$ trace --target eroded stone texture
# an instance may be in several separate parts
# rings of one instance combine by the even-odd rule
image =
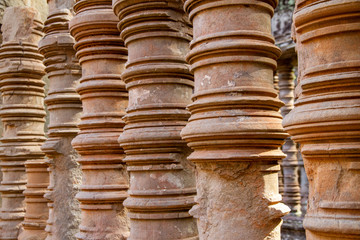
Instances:
[[[77,41],[75,45],[77,56],[82,67],[82,77],[77,91],[80,95],[83,106],[83,112],[79,126],[80,132],[72,142],[73,146],[81,156],[79,160],[83,175],[83,179],[80,191],[76,196],[81,204],[81,217],[80,232],[75,236],[79,239],[90,240],[116,240],[125,239],[129,235],[128,220],[123,202],[127,196],[128,182],[128,174],[123,162],[124,154],[118,143],[117,139],[121,133],[124,125],[123,117],[128,103],[128,94],[125,89],[125,85],[120,76],[124,69],[127,58],[127,51],[119,36],[117,28],[117,18],[112,11],[111,0],[94,1],[90,0],[78,0],[74,7],[76,15],[70,22],[70,31]]]
[[[47,67],[46,69],[50,82],[48,94],[45,100],[49,112],[50,118],[48,138],[42,148],[48,157],[48,161],[50,176],[50,183],[48,191],[45,196],[48,200],[49,214],[46,230],[48,234],[46,240],[74,240],[80,221],[80,213],[79,202],[74,198],[77,192],[81,181],[81,172],[79,164],[77,163],[78,155],[72,147],[71,142],[78,132],[77,124],[80,122],[80,113],[82,109],[80,98],[75,89],[81,76],[81,69],[75,55],[73,47],[75,41],[70,35],[68,27],[68,23],[73,15],[70,10],[73,4],[73,0],[49,0],[49,15],[44,28],[45,35],[39,44],[40,51],[45,57],[44,63]]]
[[[225,0],[217,1],[206,1],[186,0],[185,7],[193,24],[194,35],[188,60],[194,73],[195,83],[194,103],[188,106],[191,112],[191,118],[182,132],[182,136],[195,151],[188,158],[197,165],[197,203],[190,212],[198,221],[199,235],[200,239],[280,239],[280,231],[281,219],[290,209],[281,203],[281,196],[278,191],[278,161],[285,157],[279,148],[287,136],[281,125],[282,118],[278,110],[282,105],[273,86],[273,73],[276,68],[276,60],[280,54],[280,50],[274,46],[274,40],[271,34],[270,20],[277,2],[272,0],[260,1]]]
[[[40,148],[45,139],[44,134],[45,111],[43,102],[44,98],[44,83],[41,79],[45,73],[42,61],[42,55],[38,53],[37,45],[42,35],[42,23],[38,20],[36,10],[25,7],[6,8],[2,26],[3,42],[0,52],[0,83],[3,102],[0,113],[4,129],[0,154],[3,179],[1,189],[3,203],[0,216],[1,220],[0,224],[1,228],[0,239],[45,239],[45,226],[48,213],[46,201],[43,196],[49,181],[44,155]],[[18,236],[21,231],[20,225],[23,219],[23,232]],[[26,204],[26,215],[25,211],[24,195]]]
[[[195,187],[194,167],[186,158],[190,151],[180,136],[181,129],[185,126],[190,114],[186,109],[186,105],[190,103],[193,86],[193,77],[185,60],[185,56],[189,50],[189,42],[191,38],[191,29],[183,8],[181,1],[165,0],[148,1],[144,0],[120,0],[114,2],[114,9],[120,20],[119,27],[129,53],[129,57],[123,77],[129,92],[129,104],[125,118],[126,125],[119,141],[126,154],[125,162],[127,163],[130,174],[130,183],[129,196],[124,203],[129,210],[131,225],[130,239],[147,239],[151,240],[166,239],[197,239],[197,231],[196,222],[188,212],[194,203]]]
[[[42,22],[46,20],[48,10],[47,5],[47,1],[45,0],[1,0],[0,3],[0,25],[1,23],[2,25],[4,12],[7,7],[32,7],[38,11],[39,17],[39,18]]]
[[[299,67],[299,83],[296,90],[299,97],[295,104],[295,108],[285,117],[284,124],[286,130],[293,136],[293,140],[300,143],[303,158],[310,185],[308,208],[304,223],[308,240],[317,239],[325,240],[346,239],[360,239],[360,192],[357,187],[360,182],[360,164],[359,160],[360,150],[359,138],[360,122],[360,87],[359,83],[360,73],[360,1],[354,0],[338,0],[326,1],[316,0],[310,1],[298,0],[294,16],[295,32],[298,53]]]

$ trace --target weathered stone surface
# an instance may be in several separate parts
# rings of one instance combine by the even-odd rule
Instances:
[[[3,102],[0,113],[4,129],[4,135],[1,141],[1,150],[0,154],[3,177],[2,185],[0,189],[3,201],[0,218],[0,239],[45,239],[45,226],[48,213],[46,201],[43,197],[49,180],[44,156],[40,148],[45,139],[44,134],[44,83],[41,79],[45,73],[42,61],[42,55],[38,53],[37,45],[42,35],[42,24],[37,18],[37,10],[26,7],[14,7],[5,9],[4,21],[2,26],[3,42],[0,51],[0,83]],[[23,220],[23,232],[18,236],[21,231],[20,224]],[[26,215],[25,211],[24,195],[26,204]]]
[[[297,44],[299,67],[298,85],[296,90],[299,97],[295,104],[295,108],[287,115],[284,121],[285,129],[293,136],[293,140],[300,143],[303,158],[310,185],[308,208],[304,223],[307,239],[333,240],[338,239],[360,239],[360,192],[357,188],[360,182],[360,165],[359,161],[360,151],[359,137],[360,129],[360,87],[359,83],[360,71],[360,1],[354,0],[310,1],[298,0],[294,14],[295,34]]]
[[[80,232],[75,236],[79,239],[90,240],[116,240],[125,239],[129,236],[128,220],[123,202],[127,196],[128,182],[128,174],[123,162],[124,154],[117,141],[118,137],[122,132],[124,124],[123,118],[128,101],[128,94],[125,89],[125,85],[120,76],[124,69],[127,58],[127,51],[119,36],[117,28],[117,18],[112,11],[111,0],[94,1],[90,0],[78,0],[74,7],[76,15],[70,22],[70,31],[77,41],[75,45],[77,56],[82,67],[82,77],[77,90],[81,97],[83,108],[83,112],[79,126],[80,132],[72,143],[81,156],[79,160],[83,174],[83,179],[80,191],[76,196],[81,203],[81,217]]]
[[[73,14],[69,9],[72,7],[73,1],[55,0],[49,0],[49,15],[44,28],[45,35],[39,44],[39,49],[46,59],[44,61],[50,82],[48,94],[45,100],[50,116],[48,139],[42,147],[43,152],[48,156],[48,161],[50,176],[50,184],[47,192],[45,196],[48,200],[49,214],[46,230],[48,234],[46,240],[74,240],[80,221],[80,213],[79,202],[74,198],[81,182],[81,171],[78,162],[78,155],[72,147],[71,142],[78,132],[77,124],[80,120],[81,105],[80,96],[76,93],[75,89],[78,85],[78,81],[81,76],[81,69],[75,56],[75,52],[73,48],[75,41],[71,36],[68,29],[68,23]]]
[[[47,0],[1,0],[0,3],[0,25],[1,23],[2,25],[4,12],[7,7],[32,7],[37,10],[39,14],[39,18],[42,22],[46,20],[47,14],[48,13]]]
[[[188,60],[194,73],[195,81],[194,103],[189,105],[191,116],[187,125],[182,132],[182,136],[195,151],[188,158],[196,164],[197,176],[197,203],[190,212],[198,221],[199,235],[200,239],[280,239],[281,218],[290,210],[281,201],[281,196],[278,192],[278,161],[284,157],[280,147],[287,135],[283,130],[281,124],[282,118],[278,110],[282,105],[273,86],[273,73],[276,68],[276,60],[280,54],[280,50],[274,46],[274,40],[271,34],[270,20],[277,2],[269,0],[265,1],[248,1],[236,0],[206,1],[186,0],[185,7],[193,24],[194,35]]]
[[[190,114],[186,109],[186,105],[190,103],[193,86],[193,77],[186,62],[185,57],[189,50],[189,42],[191,38],[191,29],[181,1],[165,0],[148,1],[144,0],[120,0],[114,2],[114,10],[120,19],[119,27],[129,53],[129,57],[125,71],[122,75],[129,93],[129,104],[125,118],[126,125],[119,141],[126,154],[125,162],[127,163],[130,174],[130,183],[129,196],[123,204],[128,208],[131,225],[130,239],[147,239],[151,240],[164,239],[197,239],[197,231],[196,222],[188,212],[194,203],[195,185],[194,166],[185,159],[190,151],[180,136],[181,129],[185,126]]]

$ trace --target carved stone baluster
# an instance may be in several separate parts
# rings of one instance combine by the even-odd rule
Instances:
[[[45,227],[48,214],[47,201],[43,196],[48,185],[48,174],[43,152],[39,149],[45,140],[44,133],[45,114],[44,107],[44,83],[41,79],[45,73],[42,61],[42,55],[38,53],[37,45],[42,36],[42,24],[37,18],[37,13],[34,9],[25,7],[6,8],[2,26],[3,42],[0,52],[0,83],[3,102],[0,113],[4,129],[0,156],[3,175],[3,179],[1,188],[3,203],[0,216],[2,229],[0,235],[0,239],[46,239]],[[20,224],[23,220],[23,230],[19,237]],[[26,204],[26,214],[25,210],[24,195]]]
[[[129,53],[129,57],[126,70],[123,75],[129,94],[129,106],[125,117],[126,125],[123,133],[119,139],[120,145],[124,148],[126,155],[125,159],[131,176],[130,181],[129,197],[124,204],[129,210],[129,215],[131,222],[131,230],[130,239],[147,239],[151,240],[162,239],[197,239],[197,233],[196,222],[188,212],[194,203],[194,197],[196,192],[193,166],[186,160],[189,150],[180,136],[181,129],[185,126],[190,114],[186,109],[186,105],[190,103],[193,86],[193,77],[185,60],[185,56],[188,51],[191,38],[191,29],[183,8],[181,1],[169,0],[157,0],[153,1],[141,0],[119,0],[114,2],[114,10],[120,19],[119,27]]]
[[[294,34],[297,42],[299,79],[297,90],[299,96],[295,104],[295,108],[288,114],[284,120],[285,129],[291,134],[294,141],[300,143],[302,155],[310,186],[308,207],[304,222],[304,226],[308,240],[360,239],[360,192],[357,187],[360,182],[360,56],[360,0],[335,0],[329,1],[315,0],[311,1],[297,0],[294,16],[295,30]]]
[[[80,132],[72,142],[73,146],[81,156],[79,160],[83,175],[80,191],[76,196],[81,204],[81,218],[80,231],[75,237],[84,240],[103,240],[126,239],[129,233],[126,212],[122,202],[127,197],[128,181],[128,174],[123,162],[124,154],[117,141],[124,125],[123,118],[128,100],[128,96],[125,85],[120,76],[123,71],[127,56],[127,52],[119,36],[117,25],[118,21],[111,8],[111,0],[78,0],[74,7],[76,14],[70,22],[70,31],[77,42],[75,46],[77,52],[76,54],[82,67],[82,77],[77,91],[80,95],[83,106],[83,112],[79,126]]]
[[[55,0],[49,0],[49,15],[46,21],[44,30],[45,35],[39,44],[40,51],[45,57],[44,63],[50,80],[48,95],[45,100],[50,116],[48,139],[42,147],[43,152],[48,156],[48,161],[50,176],[49,192],[44,196],[48,199],[49,217],[46,228],[47,234],[47,240],[71,240],[75,239],[75,234],[78,230],[80,219],[80,214],[79,203],[75,198],[81,179],[81,172],[78,162],[77,164],[78,155],[72,147],[71,142],[78,132],[77,124],[80,122],[80,113],[82,109],[80,98],[75,89],[81,76],[81,69],[75,57],[75,53],[73,46],[75,41],[70,35],[68,28],[68,22],[72,18],[72,14],[69,9],[72,7],[73,1]]]
[[[282,160],[282,164],[284,179],[284,186],[283,201],[286,205],[290,207],[291,211],[289,215],[297,216],[301,216],[301,207],[300,202],[301,198],[300,193],[300,189],[298,171],[298,166],[297,151],[296,144],[289,138],[287,138],[284,145],[282,147],[283,152],[286,154],[286,158]],[[293,66],[290,59],[278,61],[278,66],[277,70],[279,78],[279,86],[280,92],[279,97],[282,102],[284,102],[285,106],[281,107],[281,113],[284,118],[294,107],[294,96],[295,76],[293,70]]]
[[[299,179],[299,171],[298,150],[295,142],[289,137],[285,140],[285,143],[282,147],[282,151],[286,154],[286,158],[282,160],[282,167],[284,175],[284,184],[283,201],[291,210],[290,214],[284,217],[284,222],[282,226],[282,238],[284,239],[305,240],[305,231],[302,225],[303,218],[301,216],[301,197]],[[293,59],[284,57],[282,56],[278,63],[277,71],[279,76],[280,98],[285,104],[281,109],[282,116],[284,117],[294,108],[294,99],[295,77],[293,63]]]
[[[272,0],[256,1],[231,0],[209,1],[186,0],[185,7],[193,24],[194,35],[188,60],[194,73],[195,83],[194,103],[189,105],[191,116],[188,123],[182,132],[182,136],[194,151],[188,158],[196,164],[197,175],[197,203],[190,212],[198,221],[200,239],[280,239],[281,217],[290,211],[281,201],[281,196],[278,189],[278,161],[285,157],[279,148],[287,136],[281,125],[282,118],[278,110],[282,105],[273,84],[273,73],[276,68],[276,60],[280,54],[280,50],[274,46],[274,40],[271,34],[270,20],[277,2]]]

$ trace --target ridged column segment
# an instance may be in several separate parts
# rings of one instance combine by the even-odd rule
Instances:
[[[193,205],[196,192],[195,185],[194,167],[186,158],[190,151],[180,136],[181,129],[185,126],[190,114],[185,108],[191,101],[193,85],[193,77],[186,62],[185,57],[189,50],[189,42],[191,38],[191,29],[181,1],[165,0],[148,1],[144,0],[119,0],[114,2],[113,7],[120,20],[119,27],[122,37],[129,52],[129,57],[123,77],[129,92],[129,104],[125,118],[126,125],[119,141],[126,154],[125,160],[130,174],[130,183],[129,196],[124,203],[129,210],[131,225],[130,239],[188,239],[197,239],[197,232],[196,221],[188,212]]]
[[[82,109],[80,98],[76,91],[81,73],[81,68],[75,56],[75,51],[73,47],[75,41],[69,32],[68,22],[73,16],[71,10],[74,1],[54,0],[49,0],[49,14],[45,24],[44,31],[45,35],[39,44],[39,49],[45,58],[44,62],[50,83],[49,88],[48,95],[45,100],[50,117],[48,129],[48,139],[42,147],[42,151],[45,152],[48,158],[48,168],[50,175],[50,183],[45,197],[48,199],[49,215],[46,228],[47,236],[46,240],[73,240],[78,229],[80,218],[79,202],[75,198],[81,179],[81,172],[80,167],[77,161],[78,155],[72,147],[71,142],[78,132],[77,124],[79,123]]]
[[[282,160],[282,164],[284,179],[283,177],[284,183],[283,201],[286,205],[290,207],[291,211],[288,216],[301,216],[301,207],[300,203],[301,199],[300,190],[298,170],[298,161],[297,157],[298,151],[295,143],[289,136],[282,147],[282,151],[286,154],[286,158]],[[279,97],[281,101],[285,104],[281,109],[281,114],[284,118],[294,107],[294,97],[295,79],[295,75],[293,70],[293,66],[290,59],[279,60],[277,70],[279,78],[279,91],[280,89]]]
[[[281,217],[290,211],[282,202],[278,187],[278,172],[280,168],[278,161],[286,156],[279,149],[287,136],[281,125],[282,118],[278,109],[282,106],[273,84],[273,75],[276,68],[276,60],[282,51],[274,45],[274,40],[271,34],[271,20],[277,1],[267,0],[262,1],[232,0],[205,1],[187,0],[184,5],[193,24],[194,39],[191,43],[191,50],[187,58],[193,72],[195,80],[194,102],[188,106],[192,116],[181,134],[194,151],[188,159],[196,164],[197,176],[197,204],[189,211],[198,221],[199,239],[280,239]]]
[[[291,134],[294,141],[300,143],[305,167],[309,180],[309,196],[307,213],[304,220],[304,226],[308,240],[360,239],[360,192],[356,187],[360,182],[360,69],[360,1],[354,0],[339,0],[325,1],[315,0],[309,1],[297,0],[294,16],[295,29],[294,34],[297,43],[299,79],[297,89],[299,96],[295,104],[295,108],[288,114],[284,120],[285,129]]]
[[[80,187],[80,191],[76,196],[80,202],[81,214],[80,232],[76,236],[79,240],[102,240],[125,239],[129,234],[128,220],[123,202],[127,196],[128,182],[128,175],[123,161],[124,153],[117,140],[123,130],[124,122],[122,118],[125,114],[128,101],[128,94],[125,88],[125,84],[120,77],[124,69],[127,58],[127,51],[119,35],[117,28],[118,21],[112,10],[111,0],[78,0],[74,7],[76,14],[70,22],[70,31],[77,43],[75,44],[76,54],[82,67],[82,77],[77,91],[80,95],[83,107],[83,112],[79,126],[80,132],[72,142],[73,147],[78,151],[81,156],[79,160],[83,175],[82,185]]]
[[[0,239],[8,240],[13,239],[46,239],[45,227],[48,214],[47,201],[43,196],[48,185],[49,179],[45,157],[40,148],[45,139],[44,128],[45,119],[44,100],[44,83],[41,78],[45,75],[42,55],[38,51],[37,45],[42,36],[42,24],[38,19],[36,10],[28,7],[12,7],[6,9],[2,26],[3,38],[3,43],[0,49],[0,84],[3,102],[1,107],[0,114],[4,129],[4,134],[1,140],[1,150],[0,154],[3,179],[0,190],[2,194],[3,202],[0,216],[1,220],[0,224],[2,228],[0,235]],[[22,229],[20,224],[22,221]]]
[[[284,180],[282,164],[282,160],[279,160],[278,162],[280,166],[280,169],[278,173],[278,178],[279,184],[278,182],[279,188],[279,193],[282,197],[283,196],[284,190]],[[274,87],[279,98],[279,77],[277,72],[274,73],[274,77],[273,84],[274,82]],[[279,110],[280,112],[280,109]]]

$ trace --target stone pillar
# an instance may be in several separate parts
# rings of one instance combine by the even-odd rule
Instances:
[[[285,143],[282,147],[282,151],[286,154],[286,158],[282,162],[282,166],[284,178],[284,183],[283,202],[292,209],[289,214],[284,217],[284,222],[282,226],[282,240],[305,240],[305,231],[302,225],[303,219],[301,216],[301,197],[299,179],[299,164],[297,156],[298,154],[298,150],[295,142],[289,137],[285,141]],[[284,117],[294,108],[294,98],[295,78],[293,60],[292,58],[283,58],[279,60],[277,69],[279,78],[280,100],[284,102],[285,106],[281,107],[281,115]]]
[[[130,240],[147,239],[151,240],[164,239],[197,239],[197,231],[196,222],[188,212],[193,205],[196,191],[195,186],[194,166],[186,160],[190,150],[180,136],[181,129],[185,126],[190,114],[185,108],[191,101],[191,97],[193,86],[193,77],[185,60],[191,38],[191,29],[181,1],[163,0],[150,1],[144,0],[119,0],[114,2],[114,10],[120,19],[119,27],[129,53],[129,57],[126,70],[123,75],[129,94],[129,104],[125,118],[126,126],[123,133],[119,139],[120,145],[124,148],[126,155],[125,159],[130,173],[130,183],[129,196],[124,204],[129,210],[129,215],[131,222],[131,229]]]
[[[285,117],[284,124],[286,130],[291,134],[294,141],[301,143],[301,150],[310,186],[308,208],[304,223],[308,240],[360,239],[360,192],[356,186],[360,184],[360,87],[359,83],[360,71],[360,1],[356,0],[309,1],[297,0],[294,16],[295,34],[297,44],[299,67],[299,82],[297,90],[299,96],[294,109]]]
[[[81,76],[81,69],[75,56],[75,52],[73,48],[74,40],[70,35],[68,28],[68,23],[73,14],[70,11],[74,2],[70,0],[49,0],[49,15],[44,28],[45,36],[39,44],[40,52],[44,55],[45,59],[46,70],[50,81],[48,95],[45,100],[50,116],[48,139],[42,147],[48,158],[48,163],[50,175],[50,184],[45,197],[48,199],[49,215],[46,230],[48,234],[46,240],[73,240],[78,229],[80,218],[79,202],[75,198],[81,179],[81,172],[78,162],[77,164],[78,155],[72,147],[71,142],[78,132],[77,124],[80,122],[80,113],[82,109],[80,98],[75,89]]]
[[[38,53],[37,45],[42,36],[42,24],[37,19],[37,13],[34,9],[26,7],[12,7],[6,9],[2,27],[3,37],[3,42],[0,52],[0,83],[3,102],[0,113],[4,129],[0,154],[3,179],[1,189],[3,203],[0,216],[2,229],[0,235],[0,239],[42,239],[46,237],[45,228],[48,212],[46,199],[43,197],[49,181],[44,155],[40,148],[45,139],[44,132],[45,113],[44,108],[44,83],[41,78],[45,74],[42,62],[42,55]],[[18,236],[21,231],[20,224],[23,220],[23,232]],[[25,210],[24,195],[26,204],[26,215]]]
[[[96,1],[90,0],[78,0],[74,7],[76,15],[70,22],[70,30],[76,41],[75,47],[77,51],[77,56],[82,67],[82,77],[77,91],[80,95],[83,106],[83,112],[79,126],[80,132],[72,142],[73,147],[78,151],[81,156],[79,160],[83,175],[83,179],[80,191],[76,196],[81,204],[81,218],[80,231],[75,237],[84,240],[103,240],[126,239],[129,233],[127,217],[123,202],[127,196],[128,182],[128,174],[123,162],[124,154],[117,141],[118,137],[122,132],[124,124],[123,118],[128,100],[128,94],[125,89],[125,85],[120,76],[124,69],[127,58],[127,52],[119,36],[117,28],[118,20],[112,11],[111,0]]]
[[[282,160],[282,164],[284,179],[284,186],[283,201],[286,205],[290,207],[291,211],[287,217],[291,215],[294,216],[301,216],[301,207],[300,202],[301,198],[298,171],[298,164],[296,143],[288,137],[282,147],[283,152],[286,154],[286,158]],[[295,75],[293,71],[293,66],[290,59],[283,59],[278,61],[278,65],[277,70],[279,78],[279,86],[280,92],[279,97],[281,101],[285,104],[281,109],[281,115],[284,117],[293,109],[294,105],[294,97]]]
[[[191,116],[187,125],[182,132],[182,136],[194,151],[188,158],[197,165],[197,204],[189,212],[197,218],[200,239],[280,239],[281,217],[289,212],[289,208],[282,204],[278,188],[278,172],[280,168],[277,162],[286,156],[279,149],[287,135],[283,130],[281,124],[282,118],[278,110],[282,105],[273,84],[273,73],[276,68],[276,60],[281,52],[274,44],[274,40],[271,35],[270,22],[277,1],[247,1],[235,0],[206,1],[186,0],[185,7],[193,24],[194,37],[188,59],[195,77],[195,91],[193,97],[194,103],[189,105]]]

